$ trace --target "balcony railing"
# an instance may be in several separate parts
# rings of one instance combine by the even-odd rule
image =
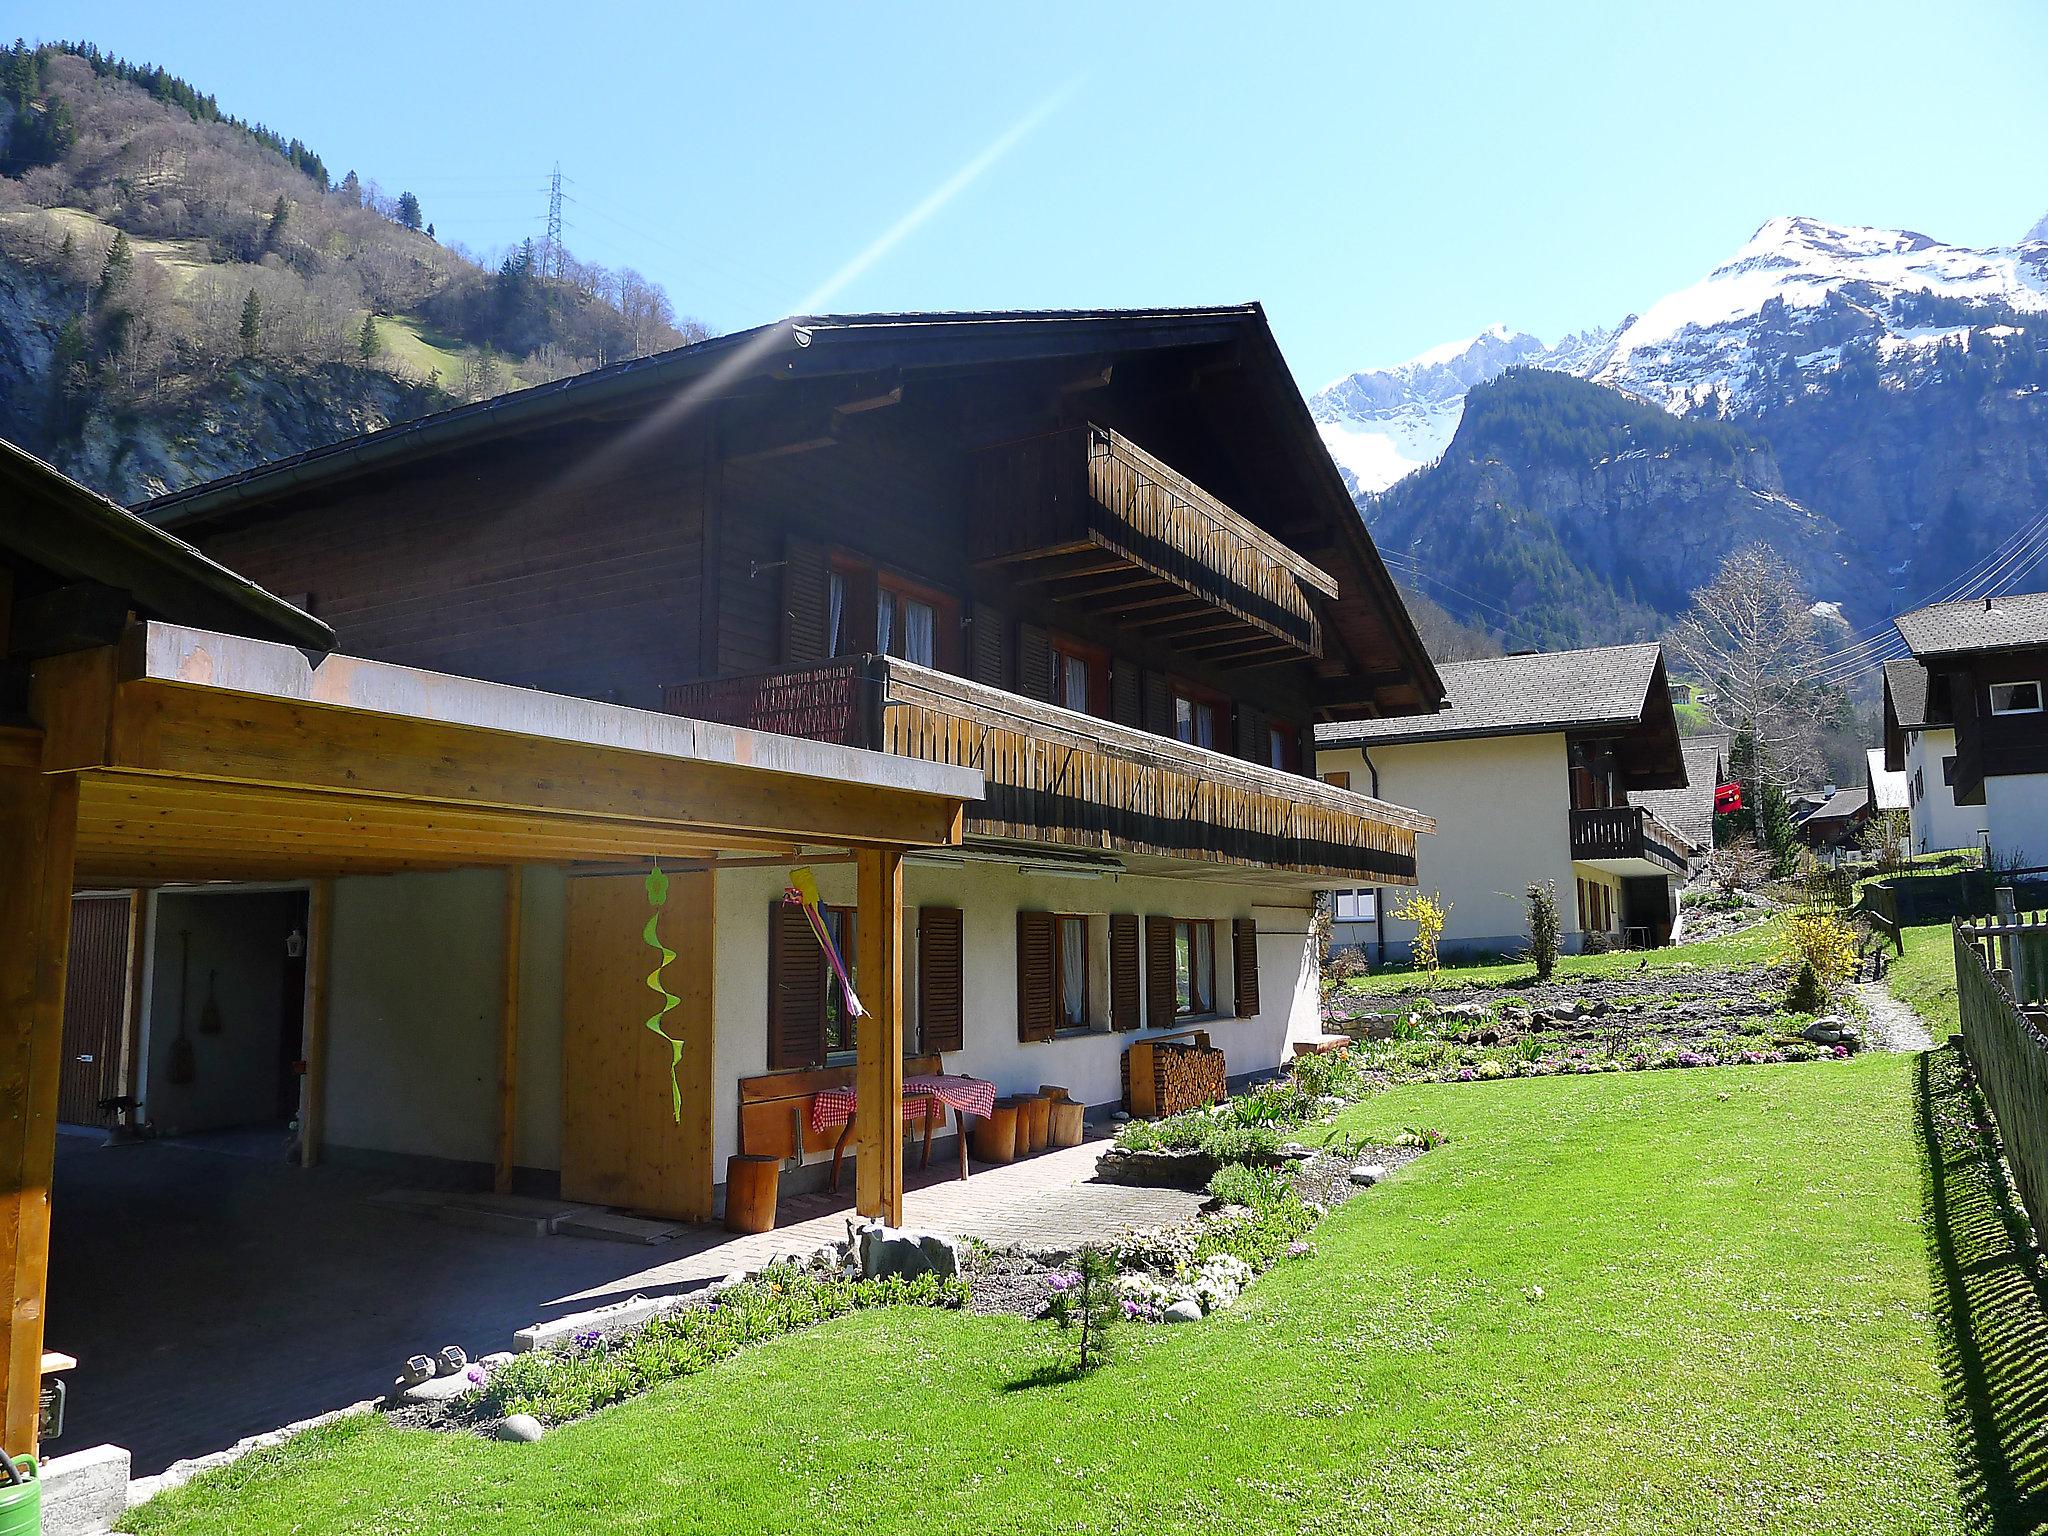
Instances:
[[[1571,857],[1581,861],[1636,859],[1654,863],[1673,873],[1682,873],[1689,865],[1692,850],[1685,839],[1650,815],[1647,809],[1638,805],[1591,809],[1573,809],[1570,813]]]
[[[1434,830],[1430,817],[1359,794],[887,657],[840,658],[773,673],[681,684],[665,689],[664,707],[673,713],[976,768],[985,775],[985,799],[966,808],[968,838],[1263,868],[1371,884],[1414,883],[1416,833]]]
[[[1183,652],[1230,664],[1323,653],[1323,640],[1311,592],[1334,598],[1339,588],[1332,577],[1152,455],[1112,430],[1088,425],[989,448],[976,455],[971,554],[980,563],[1006,565],[1064,597],[1124,624],[1155,629]]]

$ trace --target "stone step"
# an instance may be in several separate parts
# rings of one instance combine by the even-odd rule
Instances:
[[[557,1235],[625,1243],[650,1245],[670,1241],[682,1235],[685,1229],[681,1225],[629,1216],[606,1210],[594,1210],[586,1214],[572,1215],[557,1222],[554,1229]]]

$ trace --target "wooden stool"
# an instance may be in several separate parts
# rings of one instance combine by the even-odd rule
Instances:
[[[1018,1139],[1020,1156],[1042,1151],[1048,1142],[1050,1100],[1042,1094],[1019,1095],[1018,1108]]]
[[[1068,1098],[1062,1098],[1050,1101],[1050,1119],[1049,1142],[1054,1147],[1070,1147],[1080,1145],[1084,1138],[1085,1106]]]
[[[775,1227],[779,1182],[780,1160],[774,1156],[741,1154],[729,1157],[724,1224],[726,1229],[738,1233],[765,1233]]]
[[[984,1162],[1005,1164],[1013,1162],[1018,1154],[1019,1128],[1019,1114],[1018,1101],[1010,1097],[995,1100],[989,1114],[976,1120],[971,1133],[971,1146],[974,1157]]]

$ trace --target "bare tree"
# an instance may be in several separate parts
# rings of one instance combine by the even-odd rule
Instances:
[[[1815,775],[1823,768],[1818,736],[1825,700],[1807,679],[1818,650],[1811,604],[1794,569],[1768,545],[1759,542],[1731,552],[1710,584],[1694,592],[1691,607],[1671,635],[1671,644],[1688,669],[1712,691],[1707,708],[1719,724],[1736,733],[1747,733],[1755,745],[1756,792],[1767,777],[1785,780]]]

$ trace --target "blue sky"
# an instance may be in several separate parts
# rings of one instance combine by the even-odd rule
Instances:
[[[305,139],[333,168],[417,193],[442,237],[487,250],[540,231],[550,166],[569,177],[568,242],[584,258],[639,267],[715,330],[732,330],[806,306],[872,310],[1263,301],[1305,388],[1501,321],[1546,336],[1616,319],[1701,275],[1778,212],[1917,229],[1960,244],[2011,243],[2048,208],[2038,157],[2038,81],[2048,74],[2048,8],[2029,0],[1832,4],[1718,4],[860,5],[491,4],[310,0],[262,15],[218,0],[15,0],[12,29],[33,38],[81,37],[183,73],[233,111]]]

